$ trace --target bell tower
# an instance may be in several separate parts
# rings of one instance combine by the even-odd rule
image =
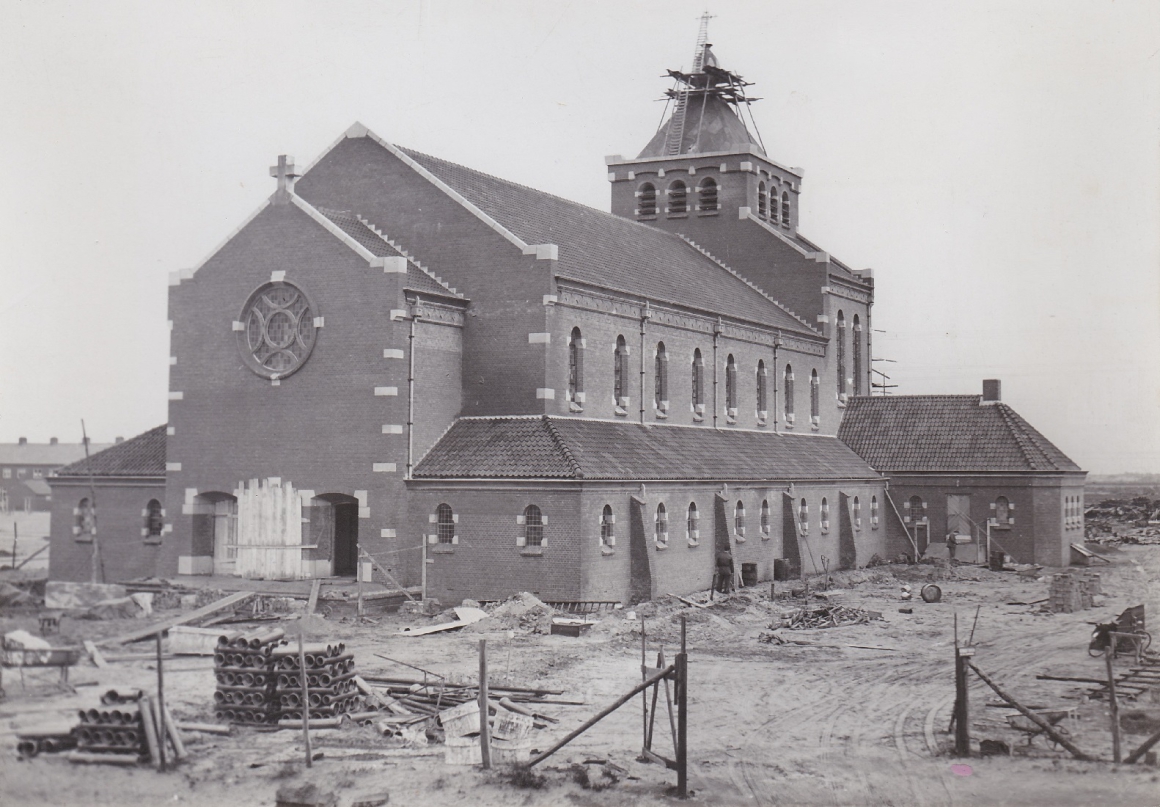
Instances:
[[[748,96],[748,83],[738,73],[722,68],[707,39],[709,14],[702,15],[691,71],[667,70],[674,83],[667,91],[667,117],[638,156],[629,160],[617,155],[606,158],[611,185],[612,214],[693,236],[716,218],[737,220],[739,210],[745,208],[789,237],[796,232],[802,171],[777,164],[768,158],[751,112],[751,104],[760,99]]]

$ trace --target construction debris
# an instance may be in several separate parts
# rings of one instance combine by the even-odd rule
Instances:
[[[869,611],[835,604],[796,609],[782,614],[781,623],[773,623],[770,627],[775,629],[780,627],[795,630],[826,628],[865,623],[882,618],[881,612]]]
[[[1093,597],[1102,593],[1099,573],[1090,571],[1082,572],[1076,571],[1051,575],[1047,611],[1069,613],[1093,607]]]

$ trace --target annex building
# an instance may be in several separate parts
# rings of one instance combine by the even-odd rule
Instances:
[[[719,551],[728,548],[747,580],[770,580],[778,560],[808,572],[851,567],[908,550],[902,532],[888,529],[887,479],[836,436],[851,402],[870,393],[872,277],[833,258],[798,230],[802,172],[772,160],[741,114],[750,102],[741,76],[720,67],[702,31],[691,72],[674,72],[669,116],[635,158],[606,158],[612,213],[599,211],[395,144],[356,123],[304,170],[280,157],[272,196],[200,266],[172,276],[169,307],[171,345],[168,425],[149,433],[150,445],[164,436],[163,492],[125,508],[137,525],[102,540],[134,543],[133,566],[122,569],[105,557],[106,576],[221,574],[283,579],[372,574],[365,552],[400,579],[448,602],[495,599],[526,589],[549,601],[627,601],[708,587]],[[89,579],[76,491],[57,498],[53,522],[53,576]],[[55,481],[70,488],[88,470],[78,462]]]

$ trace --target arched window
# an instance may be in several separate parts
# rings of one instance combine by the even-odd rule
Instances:
[[[704,407],[703,388],[703,375],[704,365],[701,353],[699,349],[695,349],[692,362],[692,404],[695,415],[703,412]]]
[[[794,375],[791,364],[787,364],[785,368],[784,377],[784,406],[786,423],[792,425],[794,421]]]
[[[664,342],[657,342],[654,366],[654,404],[658,411],[664,412],[668,410],[668,358]]]
[[[687,186],[683,181],[677,180],[672,183],[668,188],[668,207],[667,212],[671,214],[676,214],[687,213],[688,208],[687,195]]]
[[[846,393],[846,323],[843,311],[839,310],[837,314],[836,331],[837,385],[837,393],[840,400]]]
[[[727,414],[732,417],[736,417],[737,407],[737,369],[735,360],[733,355],[729,354],[726,361],[725,375],[726,387],[726,400]]]
[[[770,506],[768,500],[763,500],[761,505],[760,518],[760,527],[763,537],[768,537],[771,532],[771,515]]]
[[[870,514],[871,525],[872,529],[877,529],[879,525],[879,502],[876,495],[873,495],[871,501]]]
[[[666,509],[663,503],[659,503],[657,507],[655,518],[655,539],[657,544],[666,545],[668,541],[668,526]]]
[[[615,516],[610,505],[606,504],[603,508],[601,519],[601,525],[600,542],[603,547],[611,547],[615,545]]]
[[[568,401],[578,405],[584,401],[583,383],[583,352],[584,344],[580,329],[576,327],[572,329],[568,347],[569,370],[568,385]]]
[[[830,524],[829,519],[829,506],[827,498],[823,497],[820,504],[820,527],[822,533],[828,533]]]
[[[614,356],[614,405],[623,408],[628,406],[628,348],[624,337],[620,334],[617,338]]]
[[[89,498],[84,497],[79,502],[75,512],[75,516],[74,535],[91,538],[95,531],[95,510]]]
[[[907,521],[914,523],[920,523],[924,517],[924,510],[922,498],[916,495],[910,498],[908,505]]]
[[[1001,496],[996,499],[995,503],[996,523],[1005,527],[1009,521],[1009,513],[1010,509],[1009,500],[1005,497]]]
[[[657,212],[657,192],[655,186],[651,183],[646,182],[642,184],[636,192],[636,196],[638,200],[637,215],[642,216],[655,216]]]
[[[781,224],[784,226],[789,226],[790,222],[790,201],[788,192],[783,192],[781,199]]]
[[[768,418],[767,389],[767,372],[763,360],[759,360],[756,372],[756,395],[757,417],[759,421],[763,422]]]
[[[543,518],[541,510],[538,506],[531,504],[524,509],[524,522],[525,540],[524,545],[528,547],[543,547]]]
[[[160,538],[162,534],[164,526],[164,517],[162,505],[159,500],[151,499],[148,503],[145,509],[145,534],[146,538]]]
[[[736,504],[735,508],[734,525],[736,535],[743,540],[745,534],[745,510],[744,503],[739,500]]]
[[[855,529],[861,529],[862,523],[860,500],[858,496],[853,496],[853,520]]]
[[[697,207],[698,211],[715,211],[719,209],[718,196],[718,186],[715,180],[709,177],[707,177],[698,184],[698,202]]]
[[[769,218],[771,222],[775,224],[779,223],[780,218],[779,214],[778,193],[775,185],[771,181],[769,197]]]
[[[799,505],[799,527],[803,535],[809,532],[809,507],[806,498],[801,498]]]
[[[699,539],[699,516],[698,509],[695,502],[690,502],[687,512],[687,519],[686,523],[687,533],[687,540],[689,544],[696,545]]]
[[[810,385],[811,411],[812,424],[814,428],[818,427],[820,420],[820,399],[819,378],[817,370],[813,369],[811,374]]]
[[[853,395],[862,395],[862,327],[860,321],[859,314],[853,316],[852,340],[853,376]]]
[[[438,544],[451,544],[455,543],[456,523],[457,519],[453,512],[451,506],[445,503],[442,503],[437,506],[436,516]]]
[[[764,181],[759,181],[757,196],[758,202],[758,214],[759,218],[764,219],[768,218],[768,214],[769,202],[767,189]]]

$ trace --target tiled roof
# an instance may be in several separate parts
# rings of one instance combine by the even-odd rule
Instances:
[[[75,461],[84,456],[85,452],[83,443],[58,443],[54,444],[38,443],[5,443],[0,445],[0,465],[21,466],[38,466],[59,467]],[[90,444],[90,451],[102,450],[112,444]]]
[[[1078,466],[1005,403],[983,403],[980,395],[930,395],[926,396],[902,396],[854,397],[849,400],[838,435],[840,439],[878,470],[888,474],[905,471],[1041,471],[1045,472],[1080,471]]]
[[[690,479],[707,481],[860,479],[877,478],[877,474],[846,446],[834,437],[734,431],[543,416],[515,418],[464,418],[457,421],[416,467],[414,478],[538,478],[641,481]]]
[[[135,437],[112,446],[91,456],[88,460],[82,459],[55,472],[56,477],[96,476],[164,476],[166,472],[166,426],[162,425]]]
[[[741,278],[711,260],[676,235],[420,153],[402,149],[412,159],[526,243],[559,245],[557,273],[560,277],[712,313],[724,314],[790,331],[813,334],[817,331]]]
[[[439,279],[418,266],[412,257],[405,254],[383,236],[376,232],[355,214],[349,211],[337,211],[318,207],[318,211],[373,254],[380,257],[408,257],[406,288],[421,294],[432,294],[444,297],[464,298],[460,294]]]

